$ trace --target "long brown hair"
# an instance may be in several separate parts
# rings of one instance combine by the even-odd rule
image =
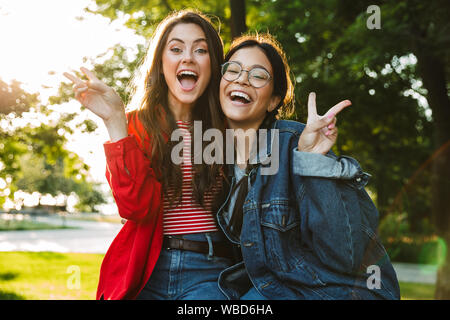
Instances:
[[[177,128],[175,119],[168,105],[168,87],[163,75],[162,62],[162,55],[171,30],[179,23],[192,23],[197,25],[204,31],[209,53],[211,69],[211,78],[209,84],[194,106],[192,113],[192,122],[198,120],[202,122],[202,129],[216,128],[224,132],[224,118],[220,110],[220,104],[218,90],[220,82],[220,67],[223,62],[223,43],[209,18],[198,11],[184,10],[175,12],[167,17],[157,26],[140,69],[134,78],[132,98],[127,109],[136,112],[145,129],[150,141],[151,150],[147,153],[152,162],[152,167],[158,172],[163,185],[163,191],[173,205],[180,200],[182,181],[182,175],[180,166],[174,164],[171,160],[171,151],[175,143],[170,141],[170,136],[173,130]],[[200,164],[193,164],[194,175],[193,182],[194,197],[203,206],[203,197],[206,191],[210,190],[217,183],[221,170],[221,164],[204,165]],[[171,196],[167,193],[169,186],[175,190]],[[202,151],[207,143],[202,141]]]

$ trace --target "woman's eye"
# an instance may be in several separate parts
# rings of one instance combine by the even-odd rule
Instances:
[[[258,79],[265,80],[267,77],[263,75],[253,75],[253,77]]]
[[[169,50],[175,53],[177,53],[181,52],[181,49],[176,47],[174,47]]]
[[[251,72],[251,76],[257,79],[259,79],[264,80],[268,78],[268,76],[264,71],[260,70],[253,70],[253,72]]]
[[[238,66],[234,65],[229,65],[227,69],[226,68],[226,72],[235,74],[240,72],[240,68]]]
[[[206,49],[200,48],[195,50],[197,51],[195,52],[202,54],[204,54],[208,52]]]

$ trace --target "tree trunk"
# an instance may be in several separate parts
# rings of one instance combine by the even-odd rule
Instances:
[[[379,219],[380,221],[392,210],[389,210],[389,197],[393,195],[386,187],[386,181],[388,181],[386,172],[383,168],[379,168],[376,173],[376,177],[375,188],[377,196],[376,199],[376,206],[379,212]],[[379,144],[375,145],[375,150],[378,155],[384,155]],[[378,160],[385,162],[384,158]]]
[[[448,247],[450,243],[450,238],[446,238],[445,243],[447,250],[447,252],[444,264],[439,267],[437,275],[437,279],[435,293],[435,299],[440,300],[450,300],[450,255],[448,252]]]
[[[434,128],[434,138],[436,149],[439,152],[432,165],[431,193],[432,201],[432,215],[434,224],[438,234],[445,242],[446,248],[450,248],[450,196],[449,192],[450,188],[450,101],[447,95],[446,83],[445,66],[437,57],[433,55],[432,51],[420,46],[416,46],[416,55],[418,60],[417,64],[419,73],[422,78],[424,86],[428,92],[427,97],[432,113]],[[447,249],[447,255],[444,260],[445,262],[439,269],[435,295],[435,299],[450,299],[450,254]]]
[[[231,29],[232,39],[239,37],[239,36],[247,31],[246,20],[246,11],[245,0],[230,0],[231,18]]]

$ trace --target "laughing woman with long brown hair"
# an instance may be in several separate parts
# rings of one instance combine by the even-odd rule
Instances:
[[[221,115],[218,91],[221,76],[220,68],[223,58],[223,44],[218,34],[207,17],[197,12],[181,11],[171,15],[158,25],[141,68],[135,79],[134,95],[129,106],[129,112],[125,112],[124,105],[116,92],[101,81],[89,70],[81,69],[89,81],[84,81],[70,74],[65,74],[74,84],[75,98],[103,120],[110,136],[110,141],[104,145],[107,161],[107,179],[110,185],[121,216],[127,221],[111,245],[103,260],[97,294],[97,299],[226,299],[217,286],[218,273],[230,264],[231,253],[223,235],[217,226],[212,214],[221,200],[221,173],[219,165],[194,164],[191,141],[193,121],[201,121],[203,129],[215,128],[223,131],[224,119]],[[183,162],[179,165],[173,163],[171,156],[175,143],[169,138],[176,129],[181,130],[183,138]]]

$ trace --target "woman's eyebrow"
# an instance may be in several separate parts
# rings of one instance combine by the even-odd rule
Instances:
[[[250,67],[251,69],[256,68],[261,68],[267,70],[267,68],[263,66],[258,64],[255,64]]]
[[[266,67],[259,64],[255,64],[253,65],[252,65],[248,68],[250,69],[257,68],[261,68],[267,71],[269,70]],[[241,62],[232,60],[232,61],[229,62],[234,62],[239,64],[243,69],[244,65]]]
[[[177,38],[173,38],[169,40],[168,43],[173,42],[171,41],[175,41],[180,42],[184,44],[185,42],[181,39]],[[202,42],[202,41],[206,42],[206,39],[204,38],[199,38],[193,41],[193,43],[195,43]]]

